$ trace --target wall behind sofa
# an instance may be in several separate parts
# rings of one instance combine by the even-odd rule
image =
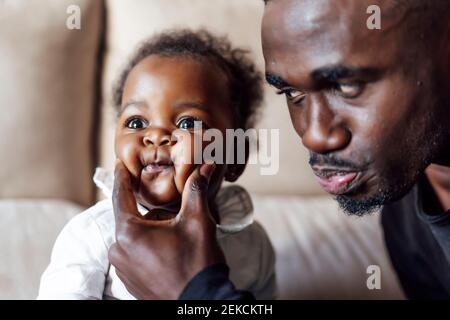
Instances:
[[[262,0],[216,0],[212,1],[198,0],[137,0],[133,1],[107,0],[106,5],[108,12],[106,50],[103,89],[103,110],[101,165],[112,170],[114,161],[113,141],[114,137],[115,115],[112,105],[111,90],[114,82],[130,55],[141,41],[158,32],[170,28],[190,28],[197,29],[203,26],[217,35],[228,35],[233,44],[249,49],[260,70],[264,70],[264,62],[261,48],[260,27],[264,5]],[[258,128],[280,129],[280,171],[274,176],[261,176],[259,165],[249,165],[245,173],[238,181],[252,192],[266,194],[322,194],[314,179],[307,162],[308,156],[292,127],[284,98],[276,95],[266,84],[264,107]]]

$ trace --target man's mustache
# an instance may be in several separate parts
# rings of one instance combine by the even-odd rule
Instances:
[[[364,164],[357,163],[353,161],[341,159],[332,154],[323,155],[311,152],[310,153],[310,157],[309,162],[310,166],[321,166],[334,168],[338,169],[340,168],[353,171],[361,171],[365,168]]]

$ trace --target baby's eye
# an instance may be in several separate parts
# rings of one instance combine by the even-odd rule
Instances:
[[[200,121],[196,119],[191,117],[187,117],[189,118],[183,118],[177,123],[177,127],[181,129],[186,130],[193,129],[195,125],[195,121]]]
[[[126,127],[132,129],[141,129],[145,127],[146,126],[146,122],[142,119],[138,118],[133,118],[129,120],[128,120],[126,124]]]
[[[347,84],[337,84],[336,89],[341,95],[347,98],[354,98],[360,94],[361,94],[363,87],[360,83],[351,83]]]

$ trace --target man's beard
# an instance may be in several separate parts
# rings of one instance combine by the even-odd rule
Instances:
[[[422,161],[417,168],[403,171],[400,168],[396,169],[391,168],[391,173],[381,177],[379,183],[377,193],[362,199],[358,199],[351,196],[356,195],[358,191],[356,189],[353,194],[345,195],[338,195],[334,198],[338,203],[340,207],[346,214],[360,217],[374,213],[380,210],[382,206],[395,202],[405,196],[413,187],[427,166],[426,161]],[[393,172],[397,173],[395,176]]]
[[[404,169],[398,168],[391,168],[390,173],[383,175],[380,179],[379,185],[377,193],[364,199],[358,199],[351,196],[357,194],[357,189],[354,194],[344,195],[338,195],[334,198],[338,203],[340,207],[346,214],[360,217],[362,216],[371,214],[380,210],[383,205],[386,205],[397,201],[406,195],[413,187],[432,160],[430,155],[434,153],[428,153],[428,156],[423,157],[415,163],[410,164],[410,166],[404,166]]]
[[[371,214],[380,210],[382,206],[389,202],[387,195],[383,192],[375,196],[367,199],[361,200],[357,199],[353,199],[344,195],[339,195],[334,198],[338,202],[339,206],[343,212],[349,215],[362,217],[362,216]]]
[[[382,206],[397,201],[409,192],[425,169],[429,160],[425,158],[412,163],[408,166],[403,164],[399,166],[389,168],[387,171],[383,172],[379,178],[377,192],[362,198],[361,195],[363,191],[360,188],[348,194],[337,195],[335,198],[343,212],[349,215],[360,217],[374,213],[380,210]],[[336,166],[340,165],[349,168],[353,168],[357,171],[362,171],[363,165],[349,162],[345,160],[338,159],[332,155],[318,155],[310,152],[310,164],[323,163]]]

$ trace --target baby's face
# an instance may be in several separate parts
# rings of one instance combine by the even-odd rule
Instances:
[[[206,61],[185,57],[167,57],[152,55],[140,61],[131,71],[125,83],[115,139],[115,150],[117,158],[121,159],[131,173],[138,202],[148,208],[162,207],[175,210],[179,208],[182,193],[186,180],[195,168],[194,159],[194,121],[202,121],[203,128],[216,128],[224,133],[227,128],[233,128],[232,113],[230,108],[227,78],[219,68]],[[226,170],[226,165],[217,167],[210,186],[211,192],[217,191]]]

